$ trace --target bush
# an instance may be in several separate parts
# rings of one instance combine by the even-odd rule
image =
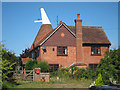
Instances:
[[[56,71],[51,73],[52,76],[57,76],[57,77],[65,77],[65,78],[68,78],[68,77],[72,79],[92,79],[93,78],[94,79],[95,78],[95,72],[92,70],[91,69],[78,68],[77,66],[72,66],[72,67],[70,67],[69,69],[68,68],[62,68],[62,69],[59,69],[59,71]],[[71,69],[71,70],[70,70]]]
[[[96,80],[96,85],[104,85],[102,78],[101,72],[99,75],[98,73],[98,76]]]
[[[9,90],[8,88],[12,88],[16,86],[15,84],[9,81],[5,80],[4,80],[2,84],[2,88],[6,90],[8,89]]]
[[[55,71],[51,73],[51,76],[58,76],[58,71]]]
[[[41,72],[49,72],[47,71],[51,68],[50,67],[48,63],[44,61],[40,61],[39,63],[34,65],[34,68],[40,68],[41,70]]]
[[[72,75],[74,71],[78,69],[78,67],[74,65],[73,66],[69,68],[72,70]]]
[[[15,53],[13,53],[2,47],[4,47],[4,43],[3,45],[1,40],[0,42],[0,50],[3,52],[0,52],[0,58],[1,56],[0,61],[0,76],[2,73],[2,80],[8,79],[12,77],[13,76],[13,72],[15,69],[16,63],[17,61],[15,60],[18,60],[18,57],[15,56]],[[1,81],[0,80],[0,82],[1,82]]]
[[[2,79],[4,80],[9,78],[9,74],[13,73],[13,68],[11,67],[17,63],[11,63],[7,60],[5,59],[4,61],[2,58]]]
[[[86,69],[82,68],[79,68],[73,72],[73,76],[77,79],[81,79],[82,78],[87,79],[88,77],[88,71]]]
[[[96,72],[92,69],[87,69],[88,78],[91,79],[93,79],[94,80],[96,76]]]
[[[101,73],[103,80],[103,81],[105,84],[107,80],[108,82],[109,78],[111,78],[116,81],[118,82],[116,83],[120,83],[120,47],[119,49],[115,50],[117,49],[108,51],[105,53],[105,57],[102,59],[101,60],[96,70],[96,76],[100,73]]]
[[[69,75],[68,70],[68,68],[63,68],[61,69],[60,69],[58,73],[59,77],[69,76],[67,75]]]
[[[28,70],[33,70],[34,69],[34,65],[37,64],[37,60],[33,59],[30,59],[30,61],[29,59],[25,65],[25,69]]]
[[[51,73],[51,77],[57,77],[55,76],[60,77],[69,77],[69,73],[70,75],[68,68],[61,68],[63,69],[59,69],[58,71],[55,71]]]

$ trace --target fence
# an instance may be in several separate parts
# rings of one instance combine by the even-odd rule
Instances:
[[[38,73],[40,74],[36,73],[35,74],[35,70],[17,70],[19,71],[14,71],[14,75],[15,79],[19,82],[26,82],[24,81],[29,82],[36,81],[49,82],[49,73]]]
[[[33,81],[33,70],[20,70],[18,71],[14,71],[14,77],[15,77],[17,81]]]

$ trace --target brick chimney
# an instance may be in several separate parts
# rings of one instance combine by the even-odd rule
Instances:
[[[61,19],[60,21],[60,25],[62,23]]]
[[[83,55],[82,42],[82,19],[80,19],[80,14],[78,12],[77,17],[77,19],[75,19],[75,23],[76,37],[76,62],[79,63],[83,63]]]

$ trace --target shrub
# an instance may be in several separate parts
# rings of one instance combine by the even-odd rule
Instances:
[[[74,78],[78,79],[82,79],[82,78],[86,79],[90,77],[89,76],[88,70],[87,70],[83,68],[78,68],[77,70],[73,71],[73,74]]]
[[[34,69],[34,65],[37,64],[37,60],[33,59],[30,59],[30,61],[29,59],[25,65],[25,69],[28,70],[33,70]]]
[[[50,67],[48,63],[44,61],[40,61],[39,63],[34,65],[34,68],[40,68],[41,70],[41,72],[49,72],[47,71],[51,68]]]
[[[78,69],[78,67],[74,65],[70,67],[72,71],[72,75],[74,71]]]
[[[68,68],[64,68],[60,69],[58,73],[59,77],[66,76],[70,73],[68,73]]]
[[[9,81],[5,80],[4,80],[2,84],[2,89],[5,90],[10,90],[7,88],[12,88],[16,86],[15,84]]]
[[[16,64],[17,63],[11,63],[7,60],[5,59],[4,61],[2,58],[2,79],[5,80],[3,79],[8,79],[8,75],[13,72],[13,70],[12,66]]]
[[[101,60],[96,70],[96,75],[97,77],[99,73],[101,73],[103,78],[103,82],[106,83],[107,79],[108,81],[110,77],[111,78],[116,81],[118,82],[116,83],[120,83],[120,48],[118,49],[116,51],[116,49],[108,51],[105,53],[105,57],[102,59]]]
[[[101,73],[99,73],[97,78],[96,81],[96,85],[104,85],[102,78],[102,77]]]
[[[88,68],[90,69],[87,69],[87,74],[89,79],[93,79],[94,80],[96,76],[96,72],[92,69]]]
[[[18,60],[18,57],[15,56],[15,53],[13,53],[2,47],[4,47],[4,43],[3,45],[1,40],[0,42],[0,51],[3,51],[1,52],[0,53],[0,76],[2,73],[2,80],[11,78],[13,76],[13,72],[15,69],[16,64],[16,60]],[[0,82],[1,82],[1,81],[0,80]]]
[[[58,76],[58,71],[55,71],[51,73],[50,76],[51,77]]]

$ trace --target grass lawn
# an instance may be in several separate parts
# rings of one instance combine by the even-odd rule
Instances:
[[[43,82],[38,82],[24,83],[20,83],[20,85],[17,85],[13,88],[88,88],[89,86],[92,82],[92,80],[86,80],[88,79],[80,80],[75,80],[71,79],[73,80],[67,80],[57,81]]]

